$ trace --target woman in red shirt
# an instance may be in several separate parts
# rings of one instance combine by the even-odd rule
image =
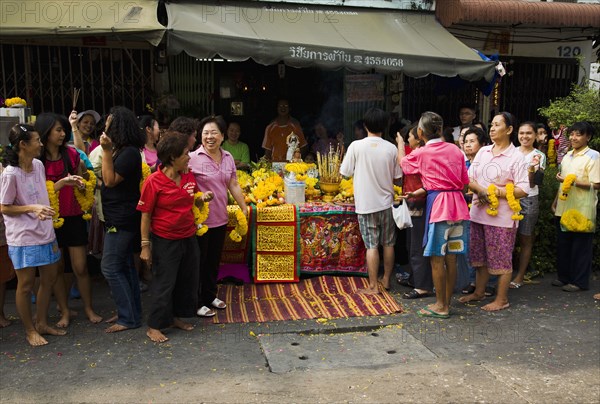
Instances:
[[[423,215],[426,202],[426,194],[423,188],[420,174],[409,174],[403,176],[403,191],[411,214],[413,227],[409,229],[410,238],[408,242],[409,258],[412,272],[411,276],[414,287],[412,291],[404,293],[402,299],[414,299],[429,296],[433,289],[432,273],[429,258],[423,255],[423,249],[422,242],[425,229],[424,215]],[[407,142],[411,150],[415,150],[424,145],[424,141],[417,136],[417,125],[413,125],[408,131]]]
[[[194,200],[194,196],[198,189],[194,175],[187,171],[189,156],[187,137],[177,132],[169,132],[157,145],[158,159],[162,162],[157,171],[148,177],[143,186],[137,209],[142,212],[141,225],[141,250],[140,258],[149,265],[153,265],[153,281],[151,285],[151,293],[152,299],[148,322],[147,336],[154,342],[162,343],[169,340],[160,330],[169,327],[173,327],[188,331],[193,329],[192,325],[179,319],[183,317],[193,317],[196,313],[200,255],[200,251],[196,238],[196,228],[192,206],[194,202],[198,206],[211,200],[213,196],[211,191],[206,191],[201,199]]]
[[[60,217],[64,218],[64,224],[55,230],[59,247],[63,250],[67,247],[71,265],[76,277],[84,308],[85,314],[92,323],[98,323],[103,319],[92,309],[92,301],[91,282],[87,266],[87,246],[88,242],[87,225],[82,217],[83,213],[74,193],[78,191],[74,188],[84,189],[83,176],[88,177],[86,168],[76,149],[66,144],[68,139],[66,131],[69,127],[69,123],[66,117],[52,113],[43,113],[36,118],[35,129],[39,133],[43,146],[40,158],[45,168],[46,179],[54,182],[54,189],[58,197]],[[70,319],[70,312],[67,305],[68,292],[71,286],[72,277],[64,277],[64,260],[62,264],[54,289],[54,293],[61,312],[61,318],[57,324],[58,327],[68,327]]]

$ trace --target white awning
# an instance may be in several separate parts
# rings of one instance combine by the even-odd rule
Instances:
[[[167,39],[168,52],[174,55],[183,51],[196,58],[211,58],[217,55],[233,61],[242,61],[251,58],[262,65],[271,65],[281,62],[294,67],[318,66],[322,68],[335,69],[345,67],[355,71],[402,72],[413,77],[421,77],[431,74],[447,77],[459,76],[464,79],[472,81],[484,78],[488,81],[493,79],[495,63],[483,61],[476,52],[464,45],[436,21],[434,14],[418,12],[391,12],[387,10],[352,8],[338,8],[245,2],[201,2],[179,1],[166,4],[169,21]]]
[[[31,37],[76,36],[115,35],[122,37],[133,37],[142,38],[155,45],[159,44],[166,28],[157,21],[157,14],[158,0],[68,1],[43,0],[29,1],[0,0],[0,38],[14,37],[25,38]]]

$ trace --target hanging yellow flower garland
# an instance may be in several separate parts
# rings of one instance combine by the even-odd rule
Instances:
[[[230,233],[229,237],[235,242],[241,242],[243,236],[247,234],[248,230],[248,225],[246,217],[240,208],[236,208],[235,206],[231,206],[231,209],[228,205],[228,210],[235,209],[236,226]]]
[[[568,196],[570,190],[572,186],[576,179],[576,175],[574,174],[568,174],[565,178],[563,182],[562,190],[562,194],[558,197],[562,200],[566,200]]]
[[[94,197],[97,179],[93,171],[91,170],[87,170],[89,176],[89,180],[83,179],[85,186],[84,190],[74,190],[74,195],[81,208],[83,212],[82,218],[86,221],[91,219],[91,209],[94,203]]]
[[[496,187],[494,184],[490,184],[487,189],[488,197],[489,201],[489,205],[486,211],[489,215],[493,216],[497,216],[498,214],[498,210],[499,202],[498,198],[496,194]]]
[[[151,170],[148,164],[144,162],[143,161],[141,165],[142,171],[142,175],[139,186],[140,190],[140,192],[146,179],[150,176],[151,172]]]
[[[555,144],[555,140],[551,138],[548,142],[548,148],[547,152],[548,160],[549,167],[556,167],[557,155],[556,156]]]
[[[514,191],[515,187],[513,183],[506,183],[506,198],[509,206],[514,213],[511,218],[518,221],[523,219],[524,217],[521,213],[521,206],[519,200],[514,197]]]
[[[195,224],[197,228],[196,233],[197,236],[202,236],[208,231],[208,227],[202,224],[207,220],[209,213],[209,202],[204,202],[201,209],[196,206],[196,201],[203,198],[203,192],[196,192],[194,195],[194,202],[192,205],[192,212],[193,210]]]
[[[560,224],[569,231],[574,232],[592,232],[594,228],[594,223],[582,214],[582,213],[575,209],[569,209],[563,213],[560,220]]]
[[[50,205],[50,207],[54,210],[55,214],[52,216],[53,224],[53,228],[57,229],[63,226],[64,222],[64,218],[60,218],[59,206],[59,202],[58,197],[54,189],[54,182],[47,179],[46,184]]]

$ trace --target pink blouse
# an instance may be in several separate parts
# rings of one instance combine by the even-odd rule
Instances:
[[[469,169],[469,177],[483,187],[486,188],[492,183],[501,188],[505,187],[508,182],[513,182],[515,186],[523,190],[524,192],[529,193],[530,189],[528,175],[528,165],[522,153],[514,145],[510,144],[509,147],[497,156],[494,156],[492,151],[493,145],[482,147],[475,157]],[[512,228],[517,225],[515,221],[510,218],[513,214],[505,198],[499,198],[498,215],[494,216],[489,215],[486,211],[489,205],[476,205],[477,195],[474,194],[471,209],[471,221],[486,225],[508,228]]]
[[[221,149],[222,156],[220,164],[211,158],[205,151],[202,145],[196,150],[189,153],[190,157],[189,166],[190,170],[194,174],[198,188],[203,192],[212,191],[214,195],[214,199],[209,203],[209,214],[208,218],[204,224],[211,228],[219,227],[228,224],[228,218],[227,206],[228,198],[228,190],[230,181],[237,176],[235,162],[231,154],[225,150]]]
[[[469,212],[462,191],[469,181],[463,154],[456,145],[445,142],[440,139],[434,139],[427,142],[425,146],[416,149],[402,159],[401,167],[405,175],[420,174],[423,187],[429,191],[443,191],[454,190],[458,192],[440,192],[433,204],[430,215],[430,223],[445,221],[469,220]]]

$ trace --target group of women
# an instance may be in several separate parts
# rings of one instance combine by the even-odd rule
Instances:
[[[98,189],[94,217],[103,229],[101,270],[109,285],[117,314],[108,321],[115,322],[104,331],[110,333],[141,327],[142,309],[136,255],[152,268],[153,276],[147,335],[152,341],[163,342],[168,339],[162,332],[167,326],[191,331],[192,325],[180,319],[196,315],[209,317],[227,305],[216,296],[217,271],[228,224],[227,193],[231,192],[243,212],[247,210],[241,190],[237,182],[236,163],[230,153],[222,149],[226,125],[222,118],[212,116],[194,124],[193,133],[183,133],[171,128],[159,141],[158,123],[152,118],[137,119],[133,112],[123,107],[113,107],[107,117],[100,137],[96,140],[92,134],[100,117],[89,111],[79,114],[74,110],[69,117],[48,113],[39,115],[34,126],[19,124],[11,129],[0,184],[0,203],[5,224],[6,243],[0,238],[0,257],[2,264],[0,303],[3,307],[5,283],[15,271],[17,276],[16,307],[25,327],[27,341],[34,346],[48,344],[43,335],[64,335],[72,314],[67,305],[71,280],[63,274],[64,266],[61,251],[67,250],[88,319],[95,324],[103,320],[92,308],[91,284],[86,264],[89,226],[84,218],[89,219],[96,175]],[[48,325],[48,306],[53,292],[62,316],[55,328]],[[31,294],[36,297],[37,314],[34,321],[31,312]],[[6,326],[9,322],[0,309],[0,326]],[[77,148],[67,145],[71,131]],[[39,287],[36,287],[36,271],[39,272]],[[154,172],[147,176],[145,164]]]
[[[546,161],[546,155],[536,148],[539,126],[532,122],[517,123],[511,113],[503,112],[494,116],[488,135],[479,128],[472,126],[464,129],[459,143],[463,149],[469,180],[464,202],[470,206],[470,223],[464,223],[463,228],[469,235],[467,241],[467,264],[462,267],[474,272],[473,281],[459,301],[464,303],[483,300],[487,297],[486,290],[490,276],[498,277],[498,289],[495,299],[481,308],[487,311],[503,310],[509,307],[508,290],[522,287],[531,255],[534,236],[534,228],[539,216],[539,186],[542,182]],[[415,156],[404,156],[404,139],[398,135],[399,162],[405,171],[404,190],[413,220],[409,248],[414,289],[402,297],[410,299],[428,296],[435,287],[438,298],[435,303],[424,308],[419,314],[430,317],[447,318],[451,313],[446,285],[436,284],[433,261],[439,254],[428,254],[422,240],[428,224],[432,224],[435,211],[431,211],[428,200],[438,198],[439,189],[424,189],[428,186],[436,188],[442,186],[428,179],[437,166],[436,155],[420,151],[424,147],[432,147],[441,135],[441,123],[436,126],[426,125],[433,119],[426,114],[441,118],[435,113],[425,113],[419,124],[407,130],[407,140]],[[579,122],[568,128],[572,149],[565,158],[571,165],[562,164],[556,179],[561,183],[558,195],[563,195],[563,182],[568,174],[576,174],[576,192],[582,193],[571,197],[575,200],[585,199],[583,194],[587,192],[597,201],[596,193],[600,186],[600,160],[598,153],[586,146],[594,134],[594,129],[588,122]],[[558,224],[563,211],[556,208],[559,247],[558,270],[559,278],[552,283],[556,286],[562,286],[566,292],[588,289],[592,260],[592,233],[573,232]],[[513,278],[513,251],[517,238],[520,249],[515,273]],[[442,255],[462,253],[452,250],[452,240],[448,240],[446,249]],[[452,274],[454,264],[446,259],[446,271]],[[576,270],[570,262],[578,262]],[[580,245],[586,245],[585,254]],[[420,171],[417,167],[430,167]],[[454,191],[441,189],[442,193]],[[452,164],[444,164],[452,170]]]
[[[127,108],[113,107],[105,121],[101,135],[97,141],[92,134],[100,118],[94,111],[72,112],[69,118],[49,112],[39,115],[34,126],[19,124],[11,128],[0,184],[0,203],[6,228],[5,238],[0,219],[0,308],[3,307],[5,284],[11,278],[10,263],[17,275],[16,307],[25,327],[27,341],[34,346],[47,344],[44,335],[64,335],[72,314],[67,304],[72,279],[65,274],[61,251],[68,254],[87,318],[95,324],[103,319],[93,310],[91,284],[86,264],[88,239],[101,240],[101,270],[109,285],[117,312],[106,332],[117,332],[142,326],[142,309],[136,255],[153,270],[151,301],[147,321],[147,337],[158,343],[169,339],[163,332],[168,326],[190,331],[194,327],[181,319],[196,315],[209,317],[227,306],[216,294],[217,273],[228,224],[227,197],[229,191],[245,214],[248,210],[235,173],[241,162],[222,147],[227,127],[223,118],[211,116],[199,121],[184,117],[176,119],[159,141],[158,123],[151,117],[138,118]],[[460,136],[464,155],[457,157],[468,170],[468,189],[472,199],[459,201],[449,194],[461,191],[462,176],[456,176],[456,183],[446,184],[451,177],[434,178],[431,171],[418,171],[429,164],[432,153],[418,151],[438,142],[442,126],[441,116],[426,112],[419,125],[408,130],[408,143],[416,154],[404,156],[403,142],[399,136],[399,162],[406,171],[404,187],[413,219],[410,254],[415,289],[404,298],[426,297],[435,287],[438,300],[418,313],[429,317],[448,318],[452,288],[444,284],[455,275],[441,277],[444,265],[456,268],[456,261],[443,256],[468,251],[468,263],[476,275],[472,286],[460,302],[482,301],[490,274],[498,277],[498,291],[494,301],[482,307],[489,312],[509,308],[508,289],[521,287],[531,252],[534,227],[539,213],[538,192],[546,162],[545,154],[535,148],[537,126],[529,121],[518,125],[507,111],[494,116],[488,135],[477,127],[467,127]],[[570,183],[580,199],[600,188],[600,157],[586,145],[595,133],[592,126],[584,122],[569,127],[572,150],[566,156],[557,180]],[[587,289],[591,267],[591,234],[570,232],[558,224],[565,208],[559,197],[556,210],[559,239],[558,279],[553,283],[567,291]],[[423,236],[437,237],[436,225],[427,230],[431,218],[440,217],[435,199],[451,199],[457,204],[470,203],[468,226],[459,205],[446,232],[455,232],[460,245],[463,229],[470,235],[464,248],[449,248],[438,254],[423,249]],[[54,328],[47,323],[50,295],[54,294],[62,316]],[[93,225],[85,223],[91,207],[84,200],[94,194],[93,177],[97,177]],[[521,248],[517,273],[513,278],[512,251],[518,236]],[[38,316],[32,317],[30,301],[35,291]],[[233,124],[228,128],[234,143],[240,127]],[[87,237],[93,228],[102,229],[101,237]],[[0,327],[10,323],[0,309]],[[567,194],[569,190],[561,184],[559,195]],[[75,147],[67,144],[72,131]],[[152,173],[145,179],[144,163]],[[432,274],[432,262],[438,270]],[[578,263],[573,271],[571,261]]]

